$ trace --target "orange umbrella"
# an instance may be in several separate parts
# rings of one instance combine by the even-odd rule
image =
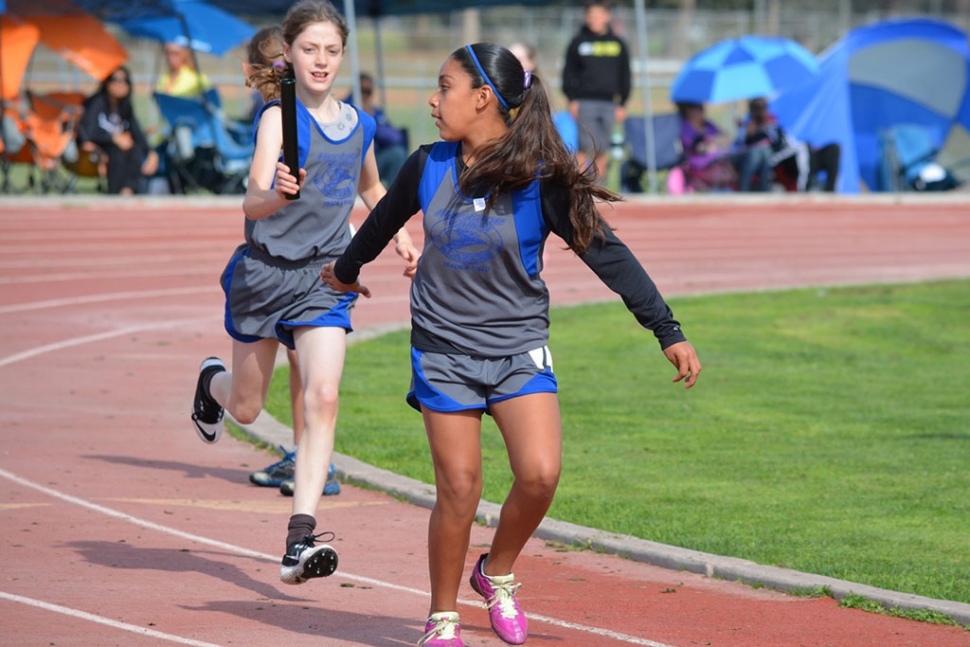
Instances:
[[[0,68],[0,78],[2,78],[2,99],[14,99],[18,97],[23,76],[35,47],[40,37],[40,30],[35,25],[29,24],[13,16],[5,15],[0,17]]]
[[[40,42],[99,81],[103,80],[128,59],[127,52],[94,16],[80,11],[75,11],[70,13],[58,15],[21,15],[24,20],[40,29]]]

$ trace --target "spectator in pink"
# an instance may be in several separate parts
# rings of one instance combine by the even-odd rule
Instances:
[[[772,183],[771,151],[769,146],[733,147],[731,138],[725,134],[712,122],[706,118],[703,105],[695,103],[678,103],[678,110],[681,117],[681,141],[685,157],[686,172],[688,183],[699,189],[728,189],[736,185],[738,192],[770,191]]]

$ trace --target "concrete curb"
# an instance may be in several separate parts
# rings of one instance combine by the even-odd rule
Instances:
[[[854,594],[879,603],[888,609],[925,610],[938,612],[965,626],[970,625],[970,604],[941,600],[887,590],[824,576],[804,573],[784,568],[762,565],[742,559],[720,556],[658,543],[630,536],[609,533],[569,523],[546,518],[534,534],[538,538],[586,547],[596,551],[674,570],[681,570],[730,581],[738,581],[788,593],[823,589],[837,601]],[[433,486],[402,476],[335,452],[333,458],[337,475],[341,481],[368,486],[429,510],[434,505],[435,491]],[[244,426],[232,421],[252,438],[274,446],[292,447],[292,430],[279,422],[264,410],[253,424]],[[501,506],[482,500],[475,519],[490,527],[496,527]]]

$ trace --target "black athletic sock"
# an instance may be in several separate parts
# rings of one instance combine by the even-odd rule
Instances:
[[[288,525],[288,533],[286,542],[287,550],[291,544],[304,540],[302,539],[307,535],[312,535],[316,525],[316,521],[313,516],[305,514],[296,514],[291,516]]]

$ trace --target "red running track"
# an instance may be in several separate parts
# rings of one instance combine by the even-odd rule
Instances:
[[[248,472],[269,462],[269,455],[231,437],[204,447],[190,429],[188,415],[199,359],[210,354],[228,355],[217,276],[242,233],[238,202],[81,200],[69,204],[9,200],[0,204],[0,429],[0,643],[7,645],[414,645],[428,608],[425,539],[428,511],[379,493],[345,485],[341,496],[324,499],[319,515],[337,532],[341,567],[333,577],[292,588],[279,583],[277,575],[289,502],[273,490],[248,485]],[[970,217],[966,203],[951,199],[920,202],[826,200],[657,202],[621,205],[608,217],[667,295],[817,285],[908,281],[970,276]],[[791,646],[967,647],[968,631],[838,608],[833,599],[804,599],[588,552],[562,552],[533,539],[517,567],[521,600],[531,618],[531,645],[772,647]],[[355,326],[366,329],[407,320],[406,284],[394,253],[386,252],[364,275],[375,296],[355,310]],[[545,275],[556,304],[614,298],[583,265],[553,243]],[[461,593],[464,638],[469,646],[500,646],[474,594],[466,584]],[[468,565],[485,549],[492,530],[475,526]]]

